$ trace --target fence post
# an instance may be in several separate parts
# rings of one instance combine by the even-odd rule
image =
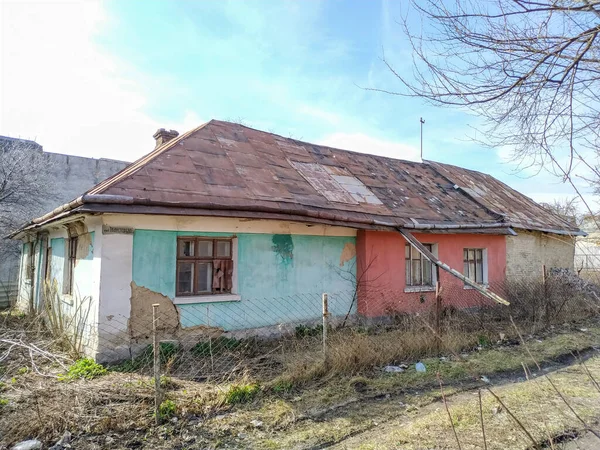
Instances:
[[[323,310],[322,314],[323,326],[322,325],[323,352],[327,361],[327,342],[328,320],[329,313],[328,308],[328,294],[323,292],[322,297],[322,310]]]
[[[547,273],[546,266],[544,263],[542,266],[542,271],[543,293],[543,300],[545,304],[545,317],[546,325],[550,325],[550,303],[548,298],[547,285]]]
[[[160,304],[152,304],[152,317],[153,349],[154,363],[153,367],[155,386],[155,421],[157,425],[160,424],[160,407],[162,400],[160,381],[160,351],[157,331],[158,323],[157,311]]]
[[[436,282],[435,291],[435,329],[436,337],[435,335],[436,351],[439,353],[441,350],[441,323],[442,305],[441,290],[439,278]]]

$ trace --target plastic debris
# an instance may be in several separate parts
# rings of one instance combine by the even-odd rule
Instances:
[[[384,367],[384,371],[390,373],[400,373],[404,372],[405,369],[403,367],[399,366],[393,366],[389,365],[391,366],[386,366]]]
[[[480,377],[480,380],[487,384],[490,384],[490,381],[488,377],[484,375]]]
[[[417,372],[426,372],[426,367],[422,362],[418,362],[417,364],[416,362],[415,368]]]

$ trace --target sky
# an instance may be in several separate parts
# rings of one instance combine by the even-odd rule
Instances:
[[[362,152],[418,161],[420,156],[420,117],[424,118],[423,158],[454,164],[491,174],[540,202],[571,197],[573,191],[550,174],[518,169],[510,157],[510,151],[485,148],[475,143],[479,118],[459,110],[436,107],[422,100],[374,92],[365,88],[400,89],[399,82],[381,60],[383,55],[403,74],[411,73],[411,51],[397,23],[405,12],[401,0],[219,1],[115,0],[111,1],[79,0],[48,1],[0,0],[0,134],[36,140],[47,151],[76,155],[132,161],[154,149],[153,132],[162,127],[184,132],[212,119],[229,120],[288,137]]]

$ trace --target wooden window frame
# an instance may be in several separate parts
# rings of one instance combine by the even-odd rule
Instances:
[[[66,239],[66,243],[65,247],[66,251],[63,279],[63,294],[68,295],[72,295],[73,291],[74,279],[74,271],[76,263],[77,258],[77,254],[78,236],[71,236]]]
[[[214,275],[214,261],[231,261],[233,266],[234,241],[234,237],[214,237],[192,236],[180,236],[177,238],[176,261],[176,265],[175,269],[176,273],[176,297],[210,296],[215,295],[231,294],[234,288],[228,289],[215,290],[212,285],[212,278]],[[180,272],[179,267],[181,263],[193,263],[192,274],[192,287],[191,292],[179,292]],[[210,283],[211,287],[210,291],[198,291],[199,268],[198,263],[213,263]],[[180,242],[194,242],[194,256],[184,256],[180,255]],[[212,256],[199,256],[199,242],[208,241],[212,242]],[[229,256],[216,256],[217,242],[229,242]]]
[[[486,249],[482,248],[463,248],[463,267],[464,275],[472,281],[479,284],[485,284],[487,280],[486,272]],[[475,272],[471,278],[470,267],[471,262],[475,263],[474,264],[474,268]],[[479,261],[481,265],[480,272],[480,277],[478,280],[477,273],[477,265]],[[469,255],[471,251],[474,253],[474,258],[472,261]]]
[[[433,263],[426,258],[414,247],[410,244],[406,242],[405,249],[405,283],[406,287],[411,288],[427,287],[428,288],[434,287],[436,282],[434,267]],[[421,264],[421,273],[420,275],[421,283],[417,284],[413,284],[412,263],[414,252],[419,253]],[[431,264],[431,283],[423,283],[425,264]],[[425,244],[424,242],[423,246],[433,253],[434,244]],[[406,254],[408,248],[408,257]]]

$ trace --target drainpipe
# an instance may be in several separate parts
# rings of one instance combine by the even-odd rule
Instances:
[[[37,234],[35,240],[29,243],[30,247],[29,257],[29,261],[27,269],[29,272],[30,284],[29,297],[28,301],[29,313],[32,314],[34,313],[34,303],[35,281],[35,245],[37,241]]]

